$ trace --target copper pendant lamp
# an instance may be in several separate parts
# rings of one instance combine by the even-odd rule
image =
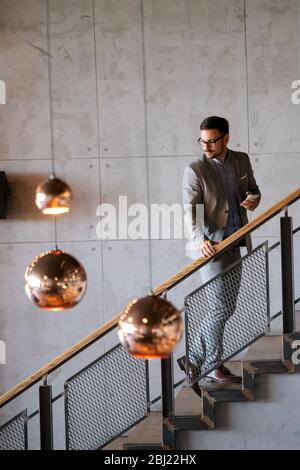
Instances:
[[[180,313],[172,303],[159,297],[152,295],[142,298],[136,299],[129,303],[121,315],[119,323],[120,328],[118,333],[121,343],[130,354],[137,358],[154,359],[168,357],[182,337],[183,327],[182,321]]]
[[[82,298],[85,292],[87,284],[87,279],[85,271],[79,261],[72,256],[60,250],[56,250],[45,252],[36,257],[27,268],[25,274],[25,282],[26,280],[25,290],[28,297],[37,307],[47,310],[58,311],[74,307]]]
[[[36,188],[36,192],[35,201],[38,208],[44,214],[57,215],[69,212],[72,198],[72,193],[70,187],[63,181],[55,176],[54,159],[55,152],[54,137],[53,108],[52,85],[52,65],[51,61],[52,57],[50,39],[50,23],[49,0],[45,0],[46,4],[47,30],[48,66],[48,76],[49,98],[49,111],[50,133],[51,155],[51,161],[52,171],[50,177]]]
[[[72,198],[72,193],[70,187],[64,182],[60,179],[56,178],[54,174],[51,174],[48,180],[41,183],[36,189],[36,196],[35,200],[37,207],[41,210],[43,214],[49,214],[56,215],[65,213],[69,212]]]

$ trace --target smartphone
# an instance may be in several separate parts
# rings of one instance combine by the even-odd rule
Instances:
[[[261,196],[258,194],[251,194],[247,196],[246,200],[250,200],[251,201],[255,200]]]

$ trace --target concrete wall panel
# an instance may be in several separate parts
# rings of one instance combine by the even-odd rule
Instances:
[[[169,204],[177,203],[182,204],[182,179],[184,168],[197,159],[197,157],[189,156],[182,156],[178,157],[174,156],[172,157],[165,157],[153,158],[149,160],[149,181],[150,201],[151,203],[160,204],[164,203]]]
[[[183,0],[169,0],[163,1],[151,0],[144,3],[145,41],[145,53],[147,81],[147,102],[149,145],[149,155],[196,155],[199,151],[197,141],[200,122],[208,115],[222,115],[230,120],[232,127],[232,144],[247,151],[247,120],[244,36],[243,2],[234,0],[223,2],[218,1],[202,2],[195,0],[187,2]]]
[[[49,104],[48,100],[40,99],[30,100],[24,99],[11,99],[5,106],[1,106],[0,111],[0,121],[1,125],[0,136],[0,155],[2,159],[10,160],[23,159],[46,159],[50,157],[49,109]]]
[[[97,240],[96,231],[96,226],[99,219],[96,215],[96,211],[100,201],[99,188],[99,159],[84,159],[69,159],[61,160],[55,164],[57,176],[64,180],[70,185],[74,197],[71,206],[70,212],[61,216],[57,216],[57,230],[58,240],[63,241],[70,241]]]
[[[137,0],[129,0],[122,2],[115,0],[95,0],[96,33],[96,46],[98,69],[99,106],[100,114],[101,156],[111,157],[116,156],[145,156],[144,86],[143,81],[143,57],[141,21],[141,2]]]
[[[95,47],[94,38],[92,1],[76,0],[69,0],[59,1],[50,1],[51,50],[52,56],[52,86],[54,121],[55,151],[58,158],[71,157],[93,157],[98,156],[98,132],[96,94]]]
[[[127,196],[128,206],[135,203],[147,204],[147,167],[145,158],[115,158],[114,160],[106,158],[102,158],[101,161],[101,202],[106,203],[113,204],[118,211],[119,200],[119,196]]]
[[[5,80],[7,91],[7,105],[0,107],[0,157],[7,159],[21,159],[26,158],[31,159],[46,158],[49,151],[49,108],[46,27],[46,12],[44,3],[34,0],[26,0],[26,8],[15,0],[11,2],[7,0],[1,0],[1,26],[0,79]]]
[[[300,146],[299,125],[300,119],[299,107],[291,102],[292,91],[291,85],[293,81],[299,79],[299,1],[295,0],[284,1],[278,0],[252,0],[246,2],[247,8],[247,42],[249,93],[249,105],[250,119],[249,123],[250,143],[250,151],[257,154],[299,152]]]
[[[150,291],[149,268],[148,241],[139,240],[137,241],[121,241],[113,242],[107,241],[103,242],[103,275],[104,297],[104,316],[106,321],[124,309],[129,301],[137,297],[146,295]]]
[[[250,214],[250,219],[253,219],[280,201],[299,187],[300,161],[300,154],[272,154],[268,155],[251,155],[251,161],[256,179],[262,194],[261,202],[257,210]],[[272,236],[280,237],[280,216],[284,214],[282,213],[255,231],[255,235],[264,236]],[[293,223],[295,228],[300,225],[300,219],[299,202],[289,207],[289,214],[294,217]]]

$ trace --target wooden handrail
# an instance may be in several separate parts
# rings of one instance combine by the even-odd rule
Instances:
[[[239,230],[222,242],[217,246],[215,255],[212,257],[199,258],[186,266],[177,273],[160,285],[152,290],[153,295],[159,295],[175,286],[180,282],[196,271],[201,267],[223,252],[230,246],[237,242],[272,218],[288,206],[300,199],[300,187],[296,190]],[[0,407],[1,407],[59,367],[68,360],[93,343],[117,326],[121,312],[109,321],[89,334],[80,341],[76,343],[68,349],[22,381],[0,397]]]

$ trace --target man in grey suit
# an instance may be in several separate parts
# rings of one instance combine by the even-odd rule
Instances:
[[[214,255],[216,245],[239,229],[247,223],[247,210],[252,211],[257,207],[260,201],[260,192],[254,177],[249,157],[246,153],[234,151],[227,148],[229,137],[229,125],[227,119],[215,116],[204,119],[200,126],[200,137],[198,141],[203,150],[203,155],[198,159],[185,168],[183,179],[183,202],[186,208],[185,219],[188,228],[189,238],[186,244],[186,255],[193,259],[197,259],[202,256],[209,257]],[[219,277],[213,300],[214,304],[205,325],[199,333],[199,341],[197,341],[197,352],[192,347],[189,358],[190,364],[186,364],[185,358],[180,358],[178,362],[181,368],[189,371],[189,375],[193,377],[193,366],[200,368],[202,375],[215,367],[206,377],[210,381],[227,384],[240,382],[241,378],[233,374],[224,366],[219,366],[223,351],[223,335],[226,322],[234,312],[238,294],[241,272],[239,272],[238,280],[229,287],[231,291],[230,302],[224,292],[229,288]],[[239,244],[232,247],[205,266],[200,271],[203,282],[207,282],[241,257]],[[196,210],[197,204],[202,204],[204,208],[204,216],[203,221]],[[250,252],[252,246],[249,234],[243,242]]]

